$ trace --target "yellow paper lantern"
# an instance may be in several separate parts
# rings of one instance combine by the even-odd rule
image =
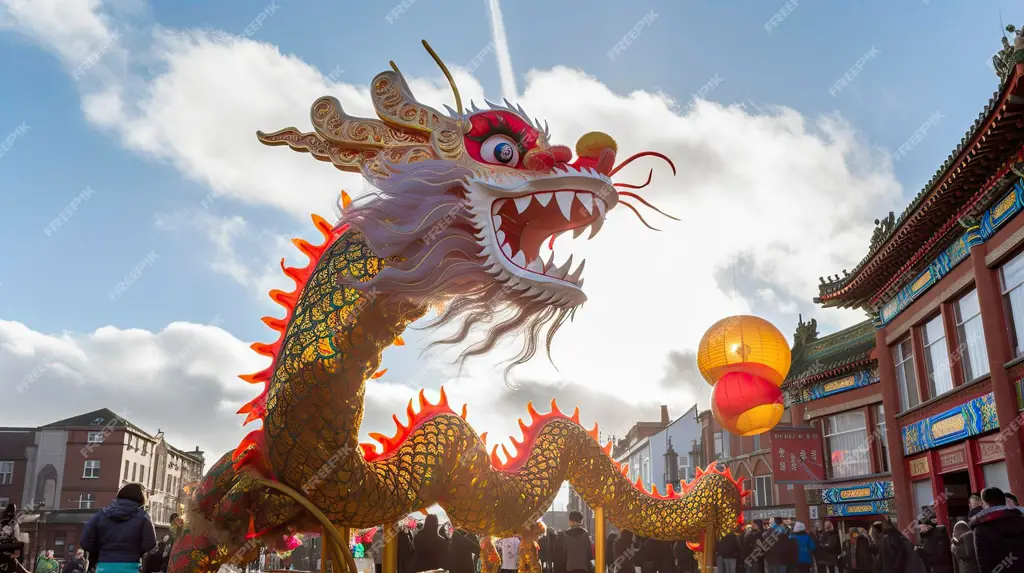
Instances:
[[[758,376],[780,386],[787,376],[791,363],[791,353],[788,340],[777,328],[767,321],[755,316],[742,315],[725,318],[717,322],[705,333],[700,342],[697,353],[698,369],[711,386],[725,374],[731,372],[744,372]]]

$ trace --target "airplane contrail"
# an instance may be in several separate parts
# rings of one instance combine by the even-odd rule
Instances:
[[[518,96],[513,68],[499,0],[488,0],[488,4],[491,18],[492,40],[495,50],[501,86],[502,96],[513,100]]]

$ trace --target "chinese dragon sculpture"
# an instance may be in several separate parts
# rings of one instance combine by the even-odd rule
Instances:
[[[358,444],[366,380],[380,377],[381,352],[390,345],[401,345],[405,328],[437,308],[432,325],[458,324],[456,333],[438,343],[460,343],[479,328],[485,337],[462,353],[462,359],[486,354],[505,338],[520,335],[526,342],[504,372],[534,357],[543,335],[548,349],[557,329],[585,300],[582,263],[571,271],[572,256],[563,265],[541,259],[541,246],[561,233],[597,235],[608,212],[622,204],[644,219],[626,197],[657,210],[636,194],[619,189],[643,187],[612,182],[618,170],[638,157],[663,155],[644,151],[616,165],[617,145],[610,136],[595,131],[580,138],[574,150],[550,142],[547,128],[507,103],[464,112],[455,83],[437,55],[423,42],[452,85],[457,106],[443,113],[416,101],[397,66],[374,77],[371,92],[378,120],[348,116],[334,97],[322,97],[311,106],[312,133],[292,128],[257,135],[262,144],[289,146],[345,171],[361,173],[377,190],[354,203],[342,192],[343,211],[336,226],[312,216],[324,242],[293,241],[310,259],[306,268],[281,268],[297,285],[293,292],[272,291],[269,295],[286,309],[285,317],[262,319],[281,336],[272,344],[253,344],[253,349],[273,361],[264,371],[240,377],[263,391],[239,412],[263,425],[215,463],[203,480],[190,489],[186,529],[172,550],[171,573],[199,573],[253,561],[262,546],[275,548],[290,531],[319,531],[324,524],[360,528],[393,523],[416,511],[439,503],[457,526],[482,536],[508,536],[530,530],[567,479],[591,506],[602,506],[609,521],[645,537],[702,542],[708,523],[723,535],[741,522],[742,485],[729,474],[712,468],[663,493],[627,479],[627,467],[610,458],[611,443],[599,445],[597,427],[589,431],[579,424],[579,412],[564,415],[553,402],[547,415],[528,406],[530,423],[519,422],[524,435],[503,461],[465,420],[466,410],[452,411],[442,388],[439,403],[429,404],[421,391],[418,411],[411,402],[395,436],[371,435],[379,444]]]

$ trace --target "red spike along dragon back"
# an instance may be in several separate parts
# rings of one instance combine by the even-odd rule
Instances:
[[[462,359],[485,354],[507,337],[525,341],[505,371],[530,359],[586,299],[582,267],[541,257],[542,246],[561,233],[597,235],[610,211],[623,204],[640,216],[628,199],[653,208],[637,194],[621,190],[641,187],[612,181],[620,167],[639,157],[663,155],[644,151],[616,164],[617,145],[609,135],[593,131],[578,139],[574,151],[550,141],[547,127],[508,103],[464,110],[452,77],[425,43],[453,86],[456,108],[441,112],[416,100],[397,66],[374,77],[370,92],[378,119],[350,117],[334,97],[324,96],[311,105],[312,133],[292,128],[257,135],[263,144],[289,146],[345,171],[361,173],[376,191],[353,202],[344,194],[338,224],[312,217],[324,240],[318,245],[294,240],[310,260],[306,268],[282,268],[295,282],[295,291],[269,293],[286,311],[285,317],[263,319],[279,336],[275,343],[252,346],[273,361],[266,370],[241,377],[263,391],[239,412],[263,424],[217,462],[190,492],[186,529],[174,546],[170,573],[200,573],[253,560],[262,544],[275,550],[284,536],[296,531],[319,531],[324,519],[339,526],[363,528],[392,523],[420,509],[439,503],[455,525],[483,536],[516,534],[537,520],[567,479],[590,506],[604,507],[605,516],[619,527],[652,538],[701,542],[709,523],[723,535],[741,522],[742,485],[728,473],[710,469],[690,482],[662,493],[628,480],[625,465],[618,465],[598,442],[597,428],[587,430],[552,404],[549,414],[538,413],[531,404],[513,455],[486,452],[482,438],[449,406],[443,391],[438,404],[411,402],[395,436],[373,435],[378,444],[358,444],[366,380],[380,376],[381,351],[398,343],[406,326],[438,308],[434,326],[453,325],[455,333],[441,343],[463,343],[471,331],[477,339],[462,353]]]

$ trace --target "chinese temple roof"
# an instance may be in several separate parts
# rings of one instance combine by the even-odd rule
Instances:
[[[856,368],[865,366],[875,360],[872,353],[875,348],[875,328],[870,319],[819,339],[817,335],[815,319],[804,324],[801,317],[797,330],[792,355],[792,363],[789,374],[784,382],[783,387],[795,383],[810,382],[835,376]]]
[[[1007,30],[1015,33],[1013,44],[1004,36],[1002,50],[993,57],[993,65],[1000,79],[1000,86],[963,138],[932,178],[897,218],[892,213],[876,222],[876,228],[867,254],[850,273],[820,279],[819,294],[814,301],[826,307],[863,308],[873,310],[890,298],[935,255],[963,231],[962,225],[967,224],[997,198],[1001,181],[1011,165],[1024,159],[1024,33],[1008,25]]]

